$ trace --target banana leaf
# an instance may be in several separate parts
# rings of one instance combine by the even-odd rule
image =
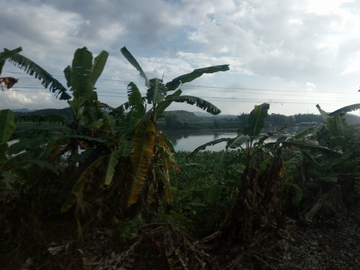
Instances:
[[[93,90],[95,87],[95,85],[98,79],[102,73],[107,61],[109,54],[108,52],[104,51],[103,51],[94,59],[94,63],[91,70],[89,82]]]
[[[205,100],[198,97],[183,95],[185,96],[181,96],[175,97],[174,96],[173,101],[182,103],[186,103],[191,105],[195,105],[194,104],[198,107],[213,115],[217,115],[217,114],[221,113],[221,110],[211,103]]]
[[[174,98],[179,97],[181,95],[182,91],[180,89],[178,90],[172,94],[167,96],[166,97],[164,101],[158,104],[157,108],[156,106],[155,114],[158,116],[162,114],[166,109],[167,107],[171,105],[171,104],[174,100]]]
[[[19,53],[19,52],[23,50],[21,49],[23,48],[19,47],[15,49],[10,51],[7,51],[0,53],[0,75],[1,75],[3,67],[5,63],[5,62],[8,58],[13,57]]]
[[[13,63],[13,64],[18,66],[22,69],[23,68],[29,75],[34,76],[40,80],[42,80],[42,84],[45,88],[49,88],[50,91],[56,94],[57,98],[60,94],[60,100],[67,100],[72,97],[66,92],[67,90],[59,81],[54,78],[46,71],[38,65],[29,59],[19,54],[15,54],[8,58],[9,62]],[[10,51],[4,48],[4,52],[10,52]]]
[[[335,111],[331,113],[329,113],[329,117],[330,115],[331,117],[338,114],[341,116],[342,116],[348,112],[349,112],[360,109],[360,103],[356,104],[354,104],[347,106],[346,106]]]
[[[141,76],[145,79],[145,84],[149,89],[150,87],[150,83],[141,67],[137,61],[133,56],[127,49],[128,48],[125,47],[121,48],[121,52],[126,59],[139,71]]]
[[[103,156],[102,156],[91,164],[90,166],[85,169],[75,184],[72,188],[66,199],[62,205],[60,211],[61,212],[65,212],[69,210],[83,190],[85,186],[90,179],[94,174],[95,170],[102,164],[105,157]]]
[[[132,81],[128,86],[128,104],[136,109],[139,113],[141,115],[145,114],[145,108],[143,103],[143,99],[141,96],[141,94],[137,86]]]
[[[133,139],[134,143],[134,150],[131,156],[131,160],[133,165],[133,181],[130,193],[129,194],[128,204],[130,205],[136,203],[141,192],[149,170],[152,162],[153,154],[155,139],[155,126],[152,121],[148,120],[140,123],[136,130],[135,135]]]
[[[171,163],[173,168],[178,172],[180,172],[180,170],[177,164],[170,148],[167,143],[162,136],[157,136],[158,141],[158,145],[159,145],[164,148],[166,155],[165,157],[164,155],[164,161],[166,165],[165,166],[167,170],[170,166],[168,165],[168,161]]]
[[[152,102],[159,103],[165,99],[166,91],[166,89],[159,79],[155,78],[150,80],[150,86],[151,86],[147,91],[147,100],[149,104],[154,103]]]
[[[320,113],[324,121],[325,126],[328,131],[329,131],[332,136],[336,135],[335,122],[333,118],[329,116],[326,112],[322,110],[319,104],[316,105],[316,106]]]
[[[104,182],[103,180],[104,185],[108,185],[111,183],[113,176],[115,172],[115,166],[117,165],[119,158],[121,155],[121,151],[119,150],[115,151],[114,151],[109,155],[108,160],[106,164],[106,168],[104,178]]]
[[[227,142],[233,139],[231,138],[219,138],[221,139],[217,139],[204,144],[198,147],[186,157],[189,158],[190,158],[194,156],[195,154],[201,150],[205,150],[207,146],[212,146],[222,142]]]
[[[333,150],[326,147],[320,146],[316,141],[308,140],[288,140],[281,143],[285,146],[292,147],[290,146],[295,146],[301,149],[317,150],[325,153],[339,155],[339,156],[343,154],[342,152],[336,151]]]
[[[93,90],[90,86],[90,76],[92,68],[92,62],[93,58],[92,53],[88,51],[86,47],[76,50],[74,56],[71,69],[71,82],[74,98],[76,98],[80,101],[85,101],[89,99]],[[82,102],[77,106],[80,106],[84,103]]]
[[[183,84],[192,81],[206,73],[209,74],[221,71],[225,71],[229,70],[229,65],[219,65],[217,66],[213,66],[204,68],[196,69],[192,72],[187,74],[182,75],[174,79],[166,84],[166,88],[170,91],[177,89],[180,84]]]
[[[13,112],[9,110],[4,110],[0,111],[0,144],[7,143],[16,128],[16,126],[14,122],[15,117]]]
[[[238,136],[232,139],[231,139],[227,142],[226,149],[230,148],[233,149],[234,149],[241,146],[244,143],[250,140],[250,137],[246,135],[238,135]]]
[[[258,136],[263,128],[265,124],[265,120],[268,114],[269,107],[270,107],[268,103],[264,103],[260,105],[256,105],[254,109],[251,112],[249,116],[248,123],[244,130],[244,134],[249,136],[251,137]]]

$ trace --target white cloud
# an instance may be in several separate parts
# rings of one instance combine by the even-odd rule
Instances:
[[[310,82],[306,82],[307,87],[307,91],[310,92],[311,92],[315,89],[313,88],[316,88],[316,85]]]
[[[138,73],[122,56],[119,49],[125,45],[134,55],[150,78],[165,76],[165,81],[198,68],[212,65],[229,64],[231,70],[223,74],[207,75],[192,83],[198,85],[210,85],[222,87],[247,87],[251,89],[273,89],[286,92],[272,92],[273,97],[258,90],[252,90],[246,93],[246,97],[254,102],[281,99],[285,101],[294,100],[294,96],[304,90],[304,81],[311,95],[295,97],[302,103],[291,107],[281,106],[278,109],[288,113],[304,110],[301,106],[305,107],[325,101],[335,109],[355,99],[344,100],[346,96],[352,97],[352,91],[360,85],[357,74],[360,70],[360,10],[356,1],[329,0],[325,2],[308,0],[304,1],[269,0],[270,1],[206,0],[160,1],[162,0],[104,1],[65,0],[61,1],[19,0],[4,0],[0,12],[0,33],[2,37],[2,46],[9,48],[23,46],[23,54],[38,63],[52,74],[57,75],[65,85],[62,70],[71,63],[73,54],[77,48],[85,46],[96,56],[102,49],[111,52],[107,65],[97,86],[100,93],[102,88],[109,93],[125,93],[117,99],[102,96],[110,102],[122,102],[126,97],[126,81],[143,82]],[[50,105],[63,107],[67,105],[57,101],[52,94],[47,93],[46,97],[36,93],[31,96],[23,92],[15,92],[29,84],[39,86],[36,80],[25,82],[21,76],[20,83],[14,87],[15,96],[6,96],[7,103],[0,101],[0,108],[9,104],[13,106],[33,105],[46,107]],[[328,93],[340,91],[347,94],[339,98]],[[224,106],[229,111],[240,111],[235,106]],[[10,69],[16,73],[10,73],[15,77],[22,72],[17,69]],[[198,95],[208,95],[206,91],[198,91]],[[232,92],[224,93],[223,96],[231,96]],[[4,72],[9,70],[6,64]]]
[[[360,72],[360,51],[358,51],[355,56],[349,58],[348,60],[348,64],[345,69],[341,74],[347,74],[356,72]]]
[[[32,104],[33,102],[33,101],[28,95],[20,94],[22,93],[17,93],[11,89],[8,89],[10,90],[5,92],[2,94],[6,96],[2,98],[4,99],[3,100],[9,99],[12,102],[16,102],[22,104],[20,105],[25,105]]]
[[[195,42],[200,43],[209,43],[209,42],[203,34],[199,32],[189,32],[188,35],[188,39]]]
[[[315,88],[316,87],[315,84],[308,82],[305,84],[310,88]]]

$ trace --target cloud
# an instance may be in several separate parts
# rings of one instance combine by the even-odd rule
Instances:
[[[246,97],[253,102],[282,99],[284,106],[278,109],[289,111],[284,102],[293,101],[296,94],[304,90],[304,82],[311,95],[295,97],[299,103],[297,110],[317,102],[326,101],[333,108],[342,106],[345,95],[341,98],[324,93],[342,91],[353,97],[351,91],[356,90],[359,84],[357,73],[360,69],[360,9],[356,1],[330,0],[325,3],[310,0],[302,1],[271,0],[267,1],[207,0],[192,0],[172,1],[150,0],[116,1],[104,0],[100,1],[70,0],[57,1],[41,0],[4,0],[0,12],[0,31],[3,46],[10,49],[22,46],[24,55],[36,62],[51,74],[55,75],[65,84],[62,72],[65,67],[70,64],[75,50],[85,46],[96,56],[102,50],[107,50],[111,55],[97,86],[109,95],[100,97],[110,102],[123,102],[126,97],[126,82],[135,81],[142,85],[143,81],[136,70],[122,57],[119,49],[125,45],[132,52],[150,78],[164,76],[166,81],[200,67],[230,63],[230,71],[201,77],[189,85],[204,86],[262,89],[273,89],[277,91],[248,90]],[[5,96],[12,106],[21,106],[29,99],[39,107],[44,96],[39,94],[29,95],[20,92],[15,96]],[[21,78],[20,83],[14,87],[14,93],[22,87],[40,85],[35,81],[25,81]],[[50,94],[46,93],[51,100],[45,100],[44,105],[65,106]],[[205,96],[214,96],[209,92],[191,90],[185,87],[186,91]],[[233,97],[235,92],[221,90],[224,98]],[[7,64],[3,72],[11,70],[10,75],[18,75],[21,70],[9,69]],[[116,100],[110,96],[122,93]],[[236,111],[227,103],[226,109]],[[8,103],[1,102],[1,108]]]
[[[315,88],[316,87],[315,84],[308,82],[305,84],[310,88]]]
[[[313,90],[315,87],[316,89],[316,85],[310,82],[306,82],[308,92],[314,91]]]

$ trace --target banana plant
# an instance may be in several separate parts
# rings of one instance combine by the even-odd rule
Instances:
[[[49,170],[54,174],[58,174],[58,170],[45,158],[42,157],[47,148],[43,149],[35,145],[33,140],[28,140],[29,146],[27,149],[21,148],[19,151],[19,144],[24,145],[24,142],[16,142],[20,140],[13,140],[12,135],[16,129],[14,113],[9,110],[2,110],[0,113],[0,188],[9,187],[9,183],[17,177],[18,180],[24,182],[31,182],[35,178],[30,176],[35,174],[34,172],[42,171],[45,168]],[[40,141],[44,144],[44,139]]]
[[[314,207],[318,204],[318,200],[322,199],[323,205],[332,211],[340,205],[346,204],[350,202],[354,202],[354,198],[359,199],[354,187],[358,184],[358,179],[360,174],[358,145],[359,147],[359,131],[356,126],[349,126],[343,116],[347,113],[360,108],[360,104],[354,104],[339,109],[331,113],[327,113],[318,105],[316,106],[325,122],[320,128],[311,130],[312,135],[304,137],[307,132],[306,130],[293,137],[281,142],[284,147],[288,147],[291,151],[284,152],[287,156],[285,166],[284,184],[290,188],[293,197],[291,199],[293,206],[303,209]],[[309,222],[306,215],[300,219],[306,218],[305,222]]]
[[[325,175],[318,177],[313,184],[325,185],[329,186],[329,176],[331,176],[333,180],[333,185],[337,185],[342,179],[347,178],[351,175],[354,176],[359,173],[358,158],[359,151],[358,153],[359,132],[355,126],[349,126],[343,116],[348,112],[360,109],[360,104],[355,104],[338,109],[331,113],[326,113],[318,104],[317,107],[324,121],[323,125],[313,137],[319,142],[319,147],[330,149],[330,151],[320,153],[312,159],[313,164],[317,164],[318,166]]]
[[[204,74],[209,74],[221,71],[225,71],[229,70],[229,65],[221,65],[197,69],[190,73],[175,78],[168,83],[164,83],[160,78],[148,79],[140,65],[130,52],[124,46],[121,50],[124,57],[139,71],[140,75],[144,78],[147,89],[146,96],[142,97],[138,88],[132,81],[128,86],[128,91],[129,101],[115,109],[115,111],[123,111],[130,109],[128,115],[132,124],[127,133],[134,136],[134,149],[131,156],[133,167],[133,181],[131,190],[128,201],[129,205],[135,204],[139,199],[142,193],[142,202],[146,203],[151,195],[149,192],[152,186],[166,186],[167,203],[172,203],[172,198],[170,186],[168,169],[172,167],[179,171],[172,153],[174,148],[161,131],[157,130],[156,125],[157,120],[170,105],[174,102],[180,102],[198,106],[200,108],[214,115],[219,114],[221,111],[215,106],[209,102],[198,97],[183,95],[179,87],[185,83],[190,82]],[[145,102],[151,105],[150,109],[146,111]],[[157,181],[157,177],[164,182],[160,184]],[[159,189],[157,192],[162,193]],[[161,166],[155,165],[160,164]]]
[[[120,157],[129,155],[131,148],[131,143],[125,139],[121,132],[115,132],[115,119],[105,109],[110,107],[98,101],[95,85],[103,70],[109,54],[103,50],[94,60],[91,53],[85,48],[76,50],[72,65],[65,68],[64,73],[67,80],[67,84],[73,94],[73,98],[69,103],[74,116],[74,120],[70,125],[70,130],[65,137],[69,141],[58,154],[59,156],[70,150],[70,162],[72,170],[79,171],[70,177],[68,186],[66,184],[56,200],[62,202],[61,212],[66,212],[74,203],[82,192],[87,183],[93,178],[95,174],[100,178],[99,186],[111,184],[115,172],[115,168],[118,163]],[[82,153],[79,152],[79,148],[83,148]],[[82,164],[77,167],[78,161]]]

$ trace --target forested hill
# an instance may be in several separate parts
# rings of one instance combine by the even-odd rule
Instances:
[[[246,125],[249,115],[244,113],[237,115],[221,115],[214,116],[205,113],[191,112],[180,110],[175,111],[166,111],[163,117],[158,120],[158,127],[162,129],[238,129]],[[323,121],[320,115],[312,114],[298,114],[290,116],[287,116],[279,114],[270,114],[266,119],[266,127],[269,129],[273,129],[288,124],[292,124],[307,123],[311,124],[318,123],[322,123]],[[32,114],[41,115],[62,115],[70,122],[72,119],[72,114],[70,108],[68,107],[61,109],[45,109],[33,111],[19,112],[14,112],[16,117]],[[360,124],[360,117],[353,114],[347,114],[345,117],[348,124]]]
[[[16,111],[14,110],[15,117],[18,117],[31,114],[36,115],[42,115],[46,116],[51,115],[60,115],[65,117],[69,122],[72,121],[73,118],[72,113],[70,107],[65,107],[67,108],[59,109],[51,109],[33,110],[32,111],[25,109],[20,110],[22,111]]]

